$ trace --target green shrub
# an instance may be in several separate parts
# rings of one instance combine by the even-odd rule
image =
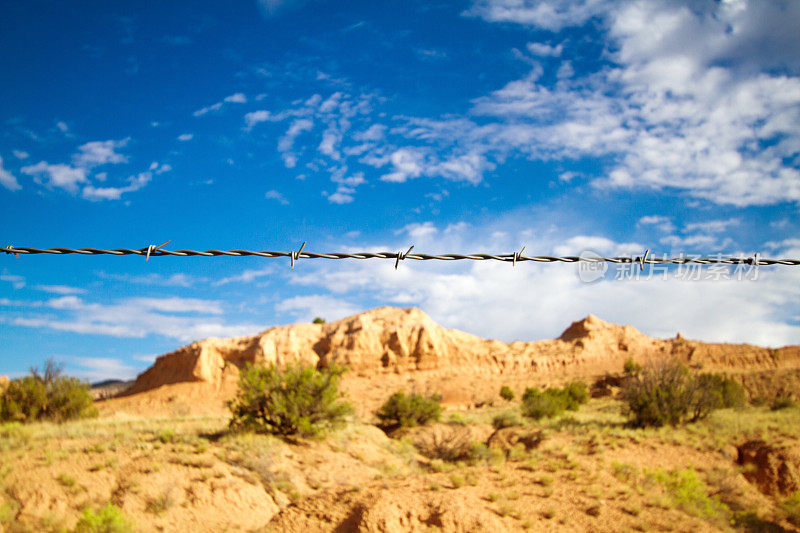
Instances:
[[[115,505],[109,503],[96,513],[89,509],[84,510],[74,530],[77,533],[125,533],[131,531],[132,527],[126,515]]]
[[[319,317],[315,317],[312,322],[314,324],[325,324],[326,322],[327,321],[323,318]]]
[[[505,412],[497,415],[493,418],[492,424],[495,429],[499,429],[516,426],[520,426],[522,423],[519,417],[516,413],[510,412]]]
[[[575,406],[574,409],[567,408],[571,410],[577,410],[580,405],[586,403],[589,398],[589,394],[587,385],[580,381],[575,381],[568,384],[564,389],[568,397],[571,404]]]
[[[509,386],[505,385],[504,384],[501,388],[499,393],[501,398],[507,401],[511,401],[514,399],[515,395],[513,391]]]
[[[697,376],[697,387],[702,390],[702,393],[713,397],[712,401],[716,404],[716,408],[739,408],[744,407],[747,403],[747,398],[745,390],[740,383],[721,374],[715,374],[708,373]]]
[[[787,395],[776,396],[771,402],[770,407],[771,411],[775,411],[784,409],[794,407],[795,403],[792,397]]]
[[[342,423],[345,417],[353,411],[350,405],[341,400],[338,388],[339,379],[346,369],[335,365],[319,370],[312,367],[295,365],[279,370],[274,366],[250,365],[241,373],[237,396],[227,403],[233,415],[229,425],[235,429],[244,429],[284,436],[295,435],[312,436]]]
[[[47,360],[44,371],[40,373],[37,368],[31,368],[31,375],[11,381],[0,393],[0,420],[7,421],[30,422],[40,420],[62,421],[85,417],[96,416],[97,412],[88,385],[73,377],[63,376],[61,367],[51,360]]]
[[[747,404],[747,394],[743,386],[738,382],[732,379],[725,377],[721,385],[722,391],[723,407],[728,408],[744,408]]]
[[[423,425],[431,421],[438,421],[441,416],[440,396],[436,395],[428,398],[418,394],[407,395],[400,391],[392,394],[389,398],[381,407],[376,414],[380,422],[379,426],[387,431],[401,427],[410,427],[418,425]]]
[[[800,491],[796,491],[780,503],[780,507],[785,514],[788,521],[795,526],[800,527]]]
[[[623,398],[626,404],[625,411],[631,419],[632,424],[639,427],[673,425],[700,420],[708,416],[713,410],[724,407],[742,407],[746,402],[744,389],[737,382],[719,374],[705,374],[693,375],[682,363],[672,360],[646,368],[628,380],[623,390]]]
[[[548,394],[547,391],[543,392],[536,388],[528,388],[525,392],[521,409],[523,415],[537,420],[546,417],[553,417],[565,409],[562,399],[552,394]]]
[[[662,470],[657,470],[650,472],[646,472],[647,477],[663,485],[674,504],[689,514],[711,520],[718,520],[728,518],[729,508],[717,499],[709,495],[706,485],[701,480],[693,469],[685,469],[668,473]]]
[[[584,382],[575,381],[568,384],[563,388],[549,388],[544,391],[534,388],[527,388],[523,394],[522,415],[536,419],[555,416],[566,410],[578,410],[581,404],[585,403],[589,400],[588,388]]]
[[[625,374],[632,375],[637,374],[643,370],[643,368],[640,364],[636,363],[632,357],[630,357],[625,361],[623,369]]]
[[[627,414],[631,417],[633,425],[641,427],[650,426],[660,427],[666,424],[676,425],[682,422],[687,418],[691,405],[691,377],[687,368],[675,361],[671,361],[664,364],[653,366],[644,370],[633,379],[629,380],[623,390],[623,398],[626,404]]]

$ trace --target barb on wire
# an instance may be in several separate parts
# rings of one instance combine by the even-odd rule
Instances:
[[[513,255],[512,266],[516,266],[516,264],[517,260],[521,257],[526,247],[527,246],[523,246],[521,250],[518,252],[515,251]]]
[[[577,263],[583,261],[604,262],[618,264],[639,263],[643,268],[643,264],[695,264],[708,265],[715,264],[767,266],[775,265],[800,266],[800,259],[782,258],[776,259],[762,258],[759,253],[749,257],[738,256],[699,257],[684,255],[668,258],[651,257],[648,249],[642,257],[623,256],[609,257],[550,256],[546,255],[532,256],[523,256],[522,251],[504,254],[473,253],[469,254],[458,254],[454,253],[440,254],[411,253],[413,246],[406,252],[332,252],[320,253],[304,251],[305,241],[298,251],[285,252],[262,250],[167,250],[162,248],[165,244],[139,249],[118,248],[114,249],[82,248],[69,248],[63,247],[49,248],[22,247],[9,245],[0,249],[3,253],[30,255],[43,254],[66,255],[72,254],[89,255],[106,255],[123,256],[130,255],[187,257],[197,256],[206,257],[228,256],[233,257],[245,257],[250,256],[266,258],[289,257],[292,268],[296,259],[356,259],[360,260],[373,259],[393,259],[396,264],[405,259],[424,261],[434,260],[449,261],[464,260],[485,261],[489,260],[512,263],[528,261],[543,263]]]
[[[160,250],[161,248],[170,242],[170,240],[169,240],[157,246],[154,245],[150,245],[147,247],[146,262],[149,261],[150,255],[151,257],[152,252]]]
[[[400,261],[405,259],[408,254],[413,250],[414,246],[413,244],[405,253],[401,252],[402,251],[397,252],[397,253],[396,259],[394,267],[396,271],[397,269]]]
[[[290,256],[290,265],[292,271],[294,268],[295,261],[300,258],[300,254],[302,253],[303,249],[306,244],[305,240],[300,247],[298,251],[294,252],[296,251],[289,252]]]
[[[644,253],[643,256],[639,257],[636,258],[636,262],[638,262],[640,266],[640,270],[643,271],[644,269],[644,265],[647,261],[648,255],[650,251],[648,248]]]

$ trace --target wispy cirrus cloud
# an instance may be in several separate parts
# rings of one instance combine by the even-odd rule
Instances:
[[[205,107],[199,109],[193,112],[193,117],[200,117],[222,109],[225,104],[231,104],[229,103],[240,104],[247,103],[247,96],[243,93],[235,93],[224,98],[220,101]]]
[[[159,174],[172,170],[169,165],[153,163],[149,170],[129,176],[122,185],[115,186],[97,183],[107,181],[108,171],[99,172],[95,169],[109,165],[117,165],[128,163],[130,157],[118,151],[127,145],[131,138],[118,140],[92,141],[79,146],[70,164],[59,163],[53,164],[43,161],[22,167],[21,172],[34,177],[34,181],[49,188],[61,189],[72,194],[80,194],[83,198],[91,201],[110,200],[119,200],[124,194],[140,190],[150,182],[154,173]]]
[[[11,283],[12,287],[15,289],[21,289],[26,286],[26,281],[25,277],[19,275],[4,273],[0,275],[0,281]]]
[[[66,356],[66,369],[69,373],[81,379],[85,379],[91,382],[96,382],[108,379],[112,379],[129,380],[134,378],[141,372],[141,368],[135,367],[118,358],[100,357]]]
[[[151,335],[156,335],[186,342],[211,336],[233,336],[251,333],[259,330],[260,326],[245,324],[227,324],[223,317],[223,306],[220,301],[173,297],[143,297],[127,298],[111,304],[104,304],[88,301],[73,294],[47,300],[36,306],[13,306],[15,310],[6,314],[2,319],[4,323],[17,326],[48,329],[67,332],[128,338],[141,338]]]
[[[62,295],[69,295],[84,294],[88,291],[82,288],[63,285],[37,285],[34,287],[36,290]]]
[[[529,73],[475,99],[465,115],[440,117],[388,116],[380,113],[382,98],[338,90],[325,96],[317,93],[286,109],[253,111],[245,115],[246,128],[252,132],[258,124],[290,122],[278,146],[287,167],[327,172],[333,177],[363,172],[366,182],[374,175],[384,182],[403,183],[424,177],[479,184],[499,166],[520,158],[536,161],[556,161],[567,167],[561,175],[575,176],[569,165],[587,158],[603,161],[603,172],[589,180],[594,187],[607,190],[628,189],[669,190],[722,205],[747,206],[800,201],[800,61],[782,52],[754,63],[751,51],[774,50],[790,44],[800,45],[800,39],[787,36],[800,7],[768,3],[699,2],[696,9],[684,2],[628,2],[608,3],[590,0],[478,0],[464,14],[491,22],[517,23],[534,29],[558,32],[564,28],[591,24],[608,51],[600,68],[576,75],[571,59],[576,45],[568,40],[526,43],[529,52],[543,61],[531,59]],[[353,202],[355,187],[338,184],[336,191],[324,191],[331,203]],[[768,24],[754,21],[760,17],[787,31],[776,37]],[[372,130],[377,113],[388,128]],[[298,142],[300,132],[308,142]]]
[[[141,275],[123,274],[112,272],[98,271],[96,274],[98,278],[132,284],[150,285],[168,287],[190,287],[198,283],[207,281],[207,278],[199,278],[183,273],[179,273],[168,275],[153,273]]]
[[[3,167],[3,162],[0,156],[0,185],[11,191],[16,191],[22,188],[18,181],[16,177]]]

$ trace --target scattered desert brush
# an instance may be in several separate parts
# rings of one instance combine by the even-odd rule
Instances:
[[[41,373],[36,367],[30,369],[32,374],[9,382],[0,393],[0,421],[14,421],[26,423],[41,420],[47,420],[61,422],[66,420],[95,416],[98,410],[94,407],[88,384],[82,382],[76,378],[63,375],[62,367],[52,360],[47,360]]]
[[[527,388],[523,394],[522,403],[522,415],[538,420],[545,417],[553,417],[566,410],[577,411],[580,406],[588,401],[589,397],[587,385],[582,382],[576,381],[568,384],[562,388],[549,388],[543,391],[536,388]]]
[[[340,377],[346,368],[334,365],[320,370],[307,366],[290,366],[282,370],[271,366],[249,366],[241,373],[237,395],[228,405],[233,415],[229,425],[235,429],[244,429],[284,436],[314,436],[325,430],[340,425],[352,411],[352,407],[341,398],[338,387]]]
[[[396,392],[383,404],[376,414],[380,422],[380,427],[386,430],[391,430],[403,427],[412,427],[441,419],[442,410],[440,404],[441,398],[437,395],[428,398],[418,394],[407,395],[403,392]]]
[[[713,410],[725,407],[741,407],[745,405],[745,393],[740,384],[724,376],[713,374],[694,374],[686,367],[678,361],[671,360],[652,365],[633,375],[626,382],[623,392],[625,411],[633,425],[639,427],[660,427],[668,424],[673,426],[706,418]]]

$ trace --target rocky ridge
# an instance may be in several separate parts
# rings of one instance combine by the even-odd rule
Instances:
[[[618,372],[629,357],[643,364],[652,359],[673,356],[691,365],[712,371],[741,372],[773,371],[777,369],[800,369],[800,345],[774,349],[742,344],[707,343],[683,339],[681,335],[665,340],[652,338],[631,327],[609,323],[591,315],[570,325],[558,339],[531,342],[487,340],[461,331],[441,327],[422,311],[415,308],[382,307],[326,324],[299,324],[274,327],[256,335],[231,338],[211,338],[195,342],[158,358],[153,366],[139,376],[127,393],[133,394],[172,384],[202,382],[219,389],[238,375],[238,370],[248,363],[275,364],[279,366],[297,362],[323,367],[332,363],[348,365],[350,375],[365,378],[380,376],[425,374],[572,376],[598,376],[608,372]]]

